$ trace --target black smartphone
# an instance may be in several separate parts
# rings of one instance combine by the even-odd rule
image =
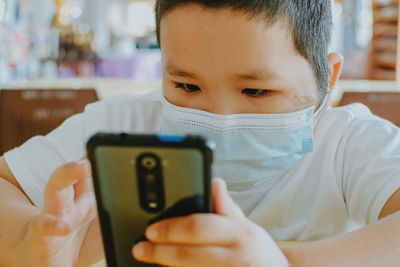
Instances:
[[[164,219],[198,213],[212,212],[211,181],[211,171],[213,144],[199,136],[170,136],[98,133],[91,138],[87,144],[88,157],[91,162],[94,186],[107,263],[108,267],[155,266],[136,261],[131,254],[132,247],[138,242],[145,240],[144,232],[148,225]]]

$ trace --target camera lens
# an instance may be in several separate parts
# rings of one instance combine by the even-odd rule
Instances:
[[[156,202],[158,200],[157,195],[155,192],[151,191],[147,191],[146,194],[146,195],[148,202]]]
[[[158,199],[157,194],[157,183],[156,178],[155,176],[151,174],[146,174],[144,183],[145,181],[146,196],[148,201],[155,201]]]
[[[142,167],[148,170],[152,170],[156,168],[157,166],[157,160],[155,158],[148,156],[147,156],[143,158],[141,162]]]

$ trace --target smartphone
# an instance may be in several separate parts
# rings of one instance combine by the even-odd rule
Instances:
[[[203,213],[212,212],[211,181],[211,173],[212,155],[214,144],[199,136],[170,136],[99,133],[90,138],[87,144],[88,157],[91,163],[94,186],[106,258],[108,267],[156,266],[139,262],[134,259],[131,252],[133,246],[138,242],[146,240],[144,233],[148,225],[161,220],[173,217],[184,216],[194,213]]]

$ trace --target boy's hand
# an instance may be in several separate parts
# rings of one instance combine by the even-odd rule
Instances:
[[[137,244],[133,249],[133,256],[140,261],[157,264],[164,266],[183,266],[187,267],[196,266],[240,266],[265,267],[272,266],[276,267],[289,265],[286,258],[266,231],[246,218],[240,209],[228,195],[225,184],[221,179],[213,179],[213,197],[216,214],[197,214],[179,218],[174,218],[155,223],[146,230],[146,236],[150,241]]]
[[[88,266],[97,262],[103,257],[103,249],[101,240],[101,236],[96,215],[95,197],[92,189],[90,164],[87,160],[83,160],[77,163],[70,163],[60,167],[52,175],[45,189],[45,196],[44,207],[41,213],[28,224],[20,252],[20,266],[57,267]]]

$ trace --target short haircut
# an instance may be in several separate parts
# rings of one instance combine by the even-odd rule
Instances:
[[[160,24],[163,17],[175,8],[189,4],[197,4],[209,8],[229,8],[235,11],[243,11],[251,17],[261,17],[270,25],[274,23],[280,18],[284,18],[288,19],[290,28],[295,48],[299,54],[307,60],[313,69],[315,79],[319,87],[321,100],[328,92],[329,88],[330,76],[329,67],[327,59],[332,29],[332,5],[331,0],[226,0],[157,0],[155,8],[157,36],[160,46]]]

